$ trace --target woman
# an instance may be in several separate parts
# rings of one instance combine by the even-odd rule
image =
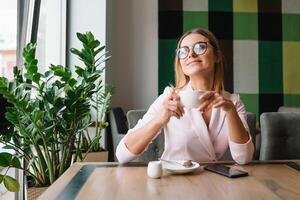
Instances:
[[[144,116],[133,129],[129,130],[125,137],[121,140],[117,148],[116,155],[120,163],[127,162],[135,158],[147,149],[150,142],[159,134],[161,129],[164,128],[165,140],[165,148],[162,158],[172,160],[192,160],[200,162],[217,160],[221,159],[226,150],[230,148],[232,158],[239,164],[245,164],[252,160],[254,148],[246,121],[246,115],[244,106],[238,95],[229,93],[224,91],[223,82],[223,60],[221,51],[218,43],[214,35],[206,29],[195,29],[185,33],[180,39],[176,51],[175,65],[176,81],[176,88],[167,87],[151,106]],[[186,109],[181,106],[178,91],[197,90],[206,91],[200,96],[201,104],[197,109]]]

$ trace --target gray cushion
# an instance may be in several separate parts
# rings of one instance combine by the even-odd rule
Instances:
[[[260,158],[261,160],[286,159],[300,159],[300,113],[283,113],[275,112],[273,113],[264,113],[260,116],[261,130],[261,143]]]
[[[147,162],[149,161],[156,160],[161,157],[162,154],[164,150],[164,137],[163,130],[158,136],[158,137],[153,140],[152,143],[149,144],[148,149],[135,159],[133,160],[136,161]],[[143,110],[131,110],[127,112],[128,128],[130,129],[134,127],[137,123],[139,119],[141,119],[147,111],[148,110],[141,109]]]
[[[256,147],[256,136],[257,132],[256,123],[256,116],[255,114],[250,112],[246,112],[246,119],[249,129],[251,137],[255,147]],[[224,154],[220,160],[232,160],[232,158],[231,153],[229,147],[228,149]],[[254,156],[253,154],[253,159],[258,159],[259,157],[259,151],[255,151]]]
[[[280,108],[279,106],[278,112],[300,112],[300,107],[291,107],[281,106]]]
[[[117,107],[116,108],[112,108],[109,113],[110,130],[112,138],[112,143],[114,155],[115,155],[116,150],[117,146],[122,138],[124,137],[128,130],[126,122],[126,117],[122,109],[123,108]],[[116,160],[115,156],[113,156],[114,158],[114,160]]]
[[[260,131],[256,126],[256,115],[254,113],[248,112],[247,113],[247,123],[249,128],[253,143],[254,143],[255,151],[253,157],[254,160],[258,160],[259,159],[260,147]]]
[[[131,110],[127,112],[127,116],[128,126],[129,129],[133,128],[137,124],[138,120],[142,118],[145,114],[148,111],[144,109],[140,109],[138,110]]]

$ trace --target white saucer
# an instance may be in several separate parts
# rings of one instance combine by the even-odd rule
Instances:
[[[175,164],[171,163],[162,161],[162,163],[163,169],[170,173],[175,174],[183,174],[191,172],[197,169],[200,165],[196,162],[193,162],[192,160],[193,165],[190,167],[186,167],[182,166],[179,164],[173,163]],[[179,163],[183,163],[185,161],[177,160],[171,160]]]

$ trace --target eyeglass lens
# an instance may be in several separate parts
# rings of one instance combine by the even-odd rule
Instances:
[[[207,48],[207,43],[203,42],[198,42],[194,44],[192,48],[193,52],[194,53],[198,55],[204,54]],[[182,47],[178,49],[177,50],[177,55],[179,59],[185,59],[188,55],[190,51],[190,48],[186,46]]]

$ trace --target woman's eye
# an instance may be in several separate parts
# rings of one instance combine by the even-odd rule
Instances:
[[[205,44],[199,44],[195,45],[195,48],[200,49],[205,49],[206,45],[205,47]]]
[[[188,53],[188,50],[185,48],[181,48],[179,52],[179,54],[184,54]]]

